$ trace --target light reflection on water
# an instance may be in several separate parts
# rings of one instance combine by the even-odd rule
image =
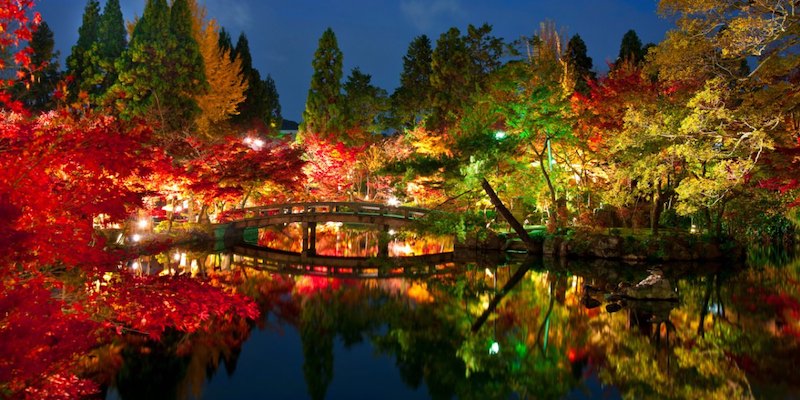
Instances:
[[[721,264],[632,265],[611,261],[570,261],[547,259],[506,260],[504,255],[461,255],[453,262],[452,269],[437,274],[379,279],[363,279],[281,274],[242,265],[232,256],[188,252],[178,260],[173,251],[150,259],[151,274],[172,267],[190,274],[195,259],[197,275],[241,274],[237,288],[257,300],[264,318],[248,329],[220,326],[216,340],[206,337],[180,338],[183,355],[174,355],[175,344],[130,344],[107,398],[136,398],[144,395],[165,398],[591,398],[721,398],[786,398],[800,390],[792,372],[800,359],[799,263],[742,268]],[[357,249],[370,249],[370,238],[356,236]],[[135,391],[150,384],[152,392]]]
[[[371,228],[357,229],[352,226],[344,226],[340,223],[327,223],[316,226],[316,250],[318,255],[342,257],[374,257],[378,255],[381,235],[387,235],[389,257],[398,257],[449,252],[453,251],[454,241],[453,236],[441,236],[419,235],[411,233],[390,230],[384,233]],[[268,227],[259,229],[257,245],[264,247],[298,253],[302,251],[302,231],[299,222],[281,227]]]

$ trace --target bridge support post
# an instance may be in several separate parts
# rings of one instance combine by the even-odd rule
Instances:
[[[316,222],[303,222],[302,225],[302,256],[312,256],[316,255]]]
[[[378,256],[385,258],[389,256],[389,252],[388,247],[389,247],[389,243],[392,239],[389,233],[389,225],[383,225],[382,236],[381,240],[379,240],[379,251]]]
[[[309,242],[309,246],[308,248],[310,255],[316,255],[316,227],[317,223],[315,222],[309,222],[309,236],[310,234]]]

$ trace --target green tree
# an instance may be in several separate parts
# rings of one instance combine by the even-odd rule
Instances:
[[[252,64],[252,58],[249,47],[249,41],[243,32],[239,37],[231,56],[241,59],[242,73],[248,84],[248,88],[245,92],[246,99],[239,105],[239,114],[233,118],[234,123],[244,126],[248,129],[254,127],[261,130],[273,133],[279,129],[282,120],[278,93],[271,75],[262,80],[260,73]],[[230,38],[227,32],[221,32],[220,41],[223,47],[230,45]]]
[[[347,137],[347,144],[361,144],[370,140],[375,133],[379,133],[382,129],[382,118],[388,109],[388,98],[385,90],[371,84],[371,75],[362,73],[359,68],[354,68],[343,86]]]
[[[219,33],[219,47],[224,50],[228,50],[232,61],[236,55],[234,52],[234,48],[230,34],[224,27],[221,27]]]
[[[276,85],[272,77],[268,74],[266,78],[260,83],[264,87],[265,117],[265,124],[273,134],[280,130],[283,120],[281,110],[280,100]]]
[[[411,128],[424,118],[429,111],[429,103],[431,96],[431,86],[430,81],[432,54],[431,41],[425,34],[417,37],[410,43],[406,54],[403,58],[403,70],[400,76],[400,85],[391,96],[393,116],[397,128]]]
[[[90,96],[91,103],[98,104],[109,89],[118,80],[118,73],[115,63],[127,47],[127,35],[121,10],[119,0],[108,0],[99,19],[97,39],[86,54],[88,67],[83,84],[83,88]]]
[[[118,71],[116,70],[115,61],[120,57],[127,47],[127,34],[119,0],[107,0],[99,23],[98,40],[95,48],[93,45],[93,62],[98,64],[101,75],[99,82],[100,89],[104,93],[117,81],[118,75]]]
[[[467,33],[464,38],[465,44],[471,60],[473,68],[472,69],[471,78],[481,90],[485,89],[488,82],[488,77],[498,69],[502,64],[501,59],[504,44],[500,38],[491,36],[492,26],[488,24],[484,24],[479,27],[471,25],[467,26]]]
[[[53,95],[57,84],[60,78],[58,60],[58,52],[54,52],[54,42],[53,33],[46,22],[42,21],[33,33],[29,45],[32,51],[30,67],[26,68],[24,76],[14,85],[15,97],[32,110],[42,111],[52,107]]]
[[[511,72],[506,79],[498,82],[501,97],[495,100],[495,104],[507,127],[508,133],[516,144],[513,154],[525,164],[537,167],[547,188],[546,208],[549,216],[548,227],[551,231],[566,225],[566,210],[562,200],[559,196],[558,177],[567,166],[558,166],[554,164],[552,155],[556,153],[555,147],[568,147],[575,137],[572,130],[573,120],[569,98],[572,92],[572,86],[563,84],[568,80],[567,65],[564,57],[561,39],[552,23],[544,23],[535,37],[527,42],[529,46],[527,60],[510,65]]]
[[[170,49],[172,68],[172,74],[168,76],[171,81],[171,97],[166,100],[171,111],[170,128],[176,130],[189,130],[200,110],[195,99],[197,95],[204,93],[208,88],[203,59],[193,33],[193,18],[188,0],[174,0],[170,12],[170,32],[173,39],[174,47]]]
[[[576,34],[571,38],[567,44],[565,58],[568,65],[569,71],[573,76],[575,83],[575,91],[587,96],[589,92],[589,86],[587,81],[596,79],[596,73],[592,71],[593,65],[592,58],[587,55],[587,48],[585,43],[580,36]]]
[[[66,75],[73,77],[68,87],[70,100],[76,100],[80,91],[90,92],[92,87],[91,83],[91,77],[96,73],[90,69],[90,62],[88,54],[92,47],[98,40],[100,20],[100,6],[98,0],[88,0],[83,13],[82,23],[78,31],[78,42],[72,47],[71,52],[66,61],[67,67]]]
[[[344,131],[344,112],[341,91],[342,65],[343,54],[339,48],[336,37],[332,29],[328,28],[321,36],[312,64],[314,72],[312,77],[300,128],[302,134],[318,134],[325,138],[341,141]]]
[[[202,58],[199,47],[192,34],[192,15],[186,0],[175,0],[171,9],[167,5],[166,0],[148,0],[142,17],[135,25],[130,45],[117,62],[116,66],[120,74],[116,89],[121,95],[115,93],[116,105],[122,117],[127,118],[141,116],[154,119],[160,123],[160,130],[163,139],[171,133],[182,131],[188,133],[199,110],[194,97],[206,90],[207,86]]]
[[[644,60],[644,55],[645,55],[642,43],[637,34],[634,30],[629,30],[624,35],[621,42],[620,49],[615,65],[629,61],[636,63],[639,63]]]
[[[159,121],[166,125],[167,114],[163,104],[165,95],[169,86],[166,78],[169,72],[168,57],[167,53],[172,41],[169,29],[169,9],[166,0],[147,0],[142,17],[137,20],[132,33],[129,47],[116,62],[116,68],[120,73],[118,83],[111,89],[121,94],[115,93],[111,98],[115,98],[117,110],[123,118],[131,118],[136,116],[153,115],[148,111],[155,110]]]
[[[471,76],[473,65],[464,39],[458,29],[454,27],[439,36],[432,56],[430,81],[433,92],[431,98],[431,114],[426,121],[427,130],[438,131],[448,126],[453,124],[473,90],[473,83]]]
[[[491,25],[485,24],[479,27],[468,25],[466,36],[462,36],[458,28],[451,28],[440,36],[432,55],[430,80],[433,91],[431,98],[432,112],[425,126],[431,131],[439,131],[453,127],[470,101],[471,96],[487,87],[490,75],[500,67],[503,44],[501,40],[491,35]]]

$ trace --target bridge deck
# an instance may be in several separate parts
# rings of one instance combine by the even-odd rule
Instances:
[[[241,229],[249,227],[260,227],[277,224],[302,222],[309,223],[339,222],[383,225],[393,227],[405,225],[412,221],[419,219],[427,215],[431,211],[421,208],[389,206],[381,203],[351,202],[304,202],[272,205],[246,208],[235,212],[239,218],[226,225],[234,229]]]

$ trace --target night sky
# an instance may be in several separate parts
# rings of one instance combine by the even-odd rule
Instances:
[[[479,25],[485,22],[493,26],[493,34],[508,41],[535,33],[541,21],[552,20],[568,37],[578,33],[586,43],[597,71],[604,72],[617,55],[622,36],[629,29],[635,29],[643,43],[661,41],[672,22],[657,16],[657,0],[502,0],[488,1],[466,0],[341,0],[337,1],[287,0],[198,0],[201,4],[205,1],[209,16],[217,19],[231,34],[235,42],[241,31],[248,37],[254,65],[264,76],[271,74],[278,88],[284,118],[299,121],[302,114],[312,72],[311,61],[320,36],[327,27],[333,28],[344,56],[344,78],[354,66],[373,76],[373,83],[391,93],[398,84],[403,57],[411,40],[418,35],[428,34],[434,46],[439,35],[454,26],[465,32],[468,24]],[[54,32],[57,49],[61,52],[62,66],[76,40],[86,0],[38,0],[36,8]],[[120,0],[125,20],[131,20],[143,11],[145,0]]]

